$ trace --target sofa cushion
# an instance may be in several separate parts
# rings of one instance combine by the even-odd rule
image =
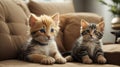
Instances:
[[[107,63],[112,64],[120,65],[120,44],[108,44],[110,45],[105,45],[104,44],[103,49],[105,53],[105,57],[107,58]]]
[[[72,2],[38,2],[31,0],[30,1],[28,4],[28,6],[31,12],[36,14],[37,15],[45,14],[50,15],[54,14],[55,13],[65,13],[74,12],[74,10]],[[63,9],[63,7],[64,7],[64,8]]]
[[[19,49],[26,41],[28,30],[29,30],[28,25],[27,18],[30,14],[30,13],[26,5],[25,5],[23,1],[19,0],[0,0],[0,60],[11,58],[15,58]]]
[[[16,60],[8,60],[4,61],[1,61],[0,63],[0,67],[120,67],[116,65],[104,64],[105,65],[99,64],[84,64],[75,62],[63,64],[58,64],[48,65],[44,65],[37,63],[33,63],[27,62]]]

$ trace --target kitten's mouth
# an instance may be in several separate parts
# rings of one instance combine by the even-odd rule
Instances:
[[[48,44],[48,42],[40,42],[43,44]]]
[[[39,42],[40,45],[48,45],[48,42],[44,43]]]
[[[93,38],[88,39],[91,41],[92,41],[96,40]]]
[[[48,42],[43,42],[36,40],[32,39],[32,42],[40,45],[48,45]]]

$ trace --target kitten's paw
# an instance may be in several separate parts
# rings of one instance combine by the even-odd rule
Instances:
[[[82,62],[86,64],[91,64],[93,61],[90,59],[88,55],[82,57]]]
[[[41,61],[42,64],[48,64],[46,65],[54,64],[55,63],[55,59],[51,57],[45,57],[47,58],[43,58]]]
[[[87,64],[91,64],[92,62],[92,60],[90,59],[85,59],[84,58],[83,63]]]
[[[73,61],[73,60],[72,56],[68,56],[64,58],[67,60],[65,61],[69,62]]]
[[[63,64],[67,63],[66,62],[66,59],[62,57],[57,57],[56,59],[56,63]]]
[[[97,59],[97,62],[101,64],[103,64],[107,62],[106,58],[102,55],[99,55]]]

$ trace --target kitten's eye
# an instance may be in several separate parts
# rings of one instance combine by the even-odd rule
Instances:
[[[85,31],[89,33],[91,31],[87,30]]]
[[[51,32],[54,32],[54,29],[52,27]]]
[[[89,33],[91,31],[88,30],[86,30],[82,32],[82,35],[85,35]]]
[[[95,31],[94,29],[94,33],[97,33],[96,29]]]
[[[97,36],[98,33],[99,32],[95,30],[94,32]]]
[[[41,34],[42,33],[45,33],[45,29],[40,29]]]

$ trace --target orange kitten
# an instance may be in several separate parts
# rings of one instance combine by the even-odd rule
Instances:
[[[31,40],[29,44],[25,47],[27,49],[24,49],[24,54],[23,52],[24,57],[23,58],[28,60],[29,61],[38,63],[47,64],[54,64],[56,61],[56,63],[60,63],[62,64],[66,63],[66,59],[61,56],[60,52],[59,52],[56,44],[55,37],[56,37],[59,30],[59,14],[55,14],[52,16],[42,15],[39,17],[37,17],[37,16],[33,14],[31,15],[29,20],[31,29],[30,30],[32,39]]]

